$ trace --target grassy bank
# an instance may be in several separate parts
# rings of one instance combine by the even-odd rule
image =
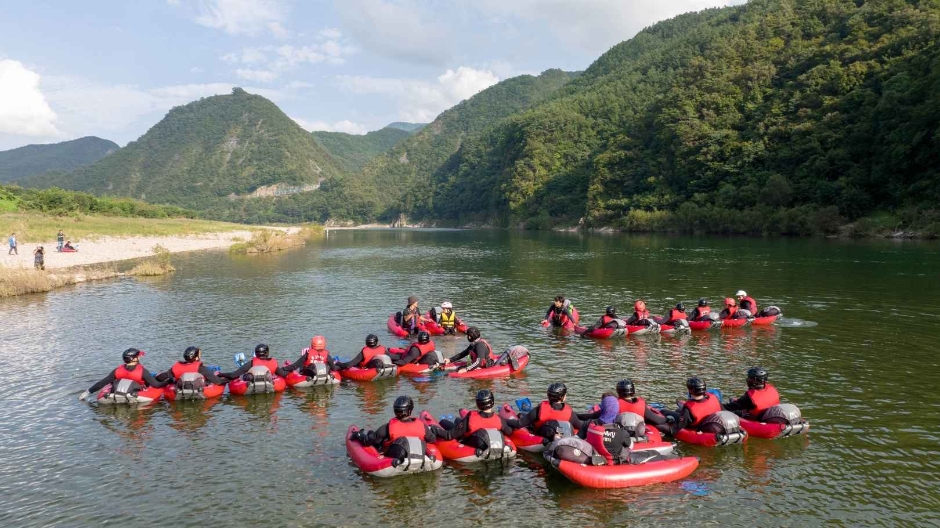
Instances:
[[[21,243],[38,242],[48,242],[54,240],[58,231],[63,230],[69,240],[84,240],[107,236],[123,237],[128,236],[169,236],[226,232],[247,229],[244,225],[213,221],[184,218],[137,218],[88,215],[56,216],[30,212],[25,212],[0,214],[0,233],[4,240],[14,231]]]
[[[323,226],[310,226],[304,227],[297,232],[287,233],[281,231],[263,230],[254,232],[250,240],[233,244],[230,248],[230,253],[241,254],[253,254],[274,252],[305,245],[307,240],[323,235]]]

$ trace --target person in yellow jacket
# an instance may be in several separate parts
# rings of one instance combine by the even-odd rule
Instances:
[[[446,335],[455,335],[457,331],[457,326],[461,324],[461,322],[456,316],[451,302],[446,301],[441,304],[441,311],[439,315],[439,325],[443,328]]]

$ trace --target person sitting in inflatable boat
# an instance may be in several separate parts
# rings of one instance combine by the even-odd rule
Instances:
[[[626,411],[621,411],[621,405],[617,397],[607,392],[602,398],[598,417],[588,422],[586,427],[579,430],[578,437],[586,441],[592,446],[594,453],[603,457],[603,461],[592,458],[592,465],[601,465],[597,462],[608,465],[638,464],[667,458],[657,454],[643,453],[634,453],[630,450],[634,444],[634,438],[645,438],[645,425],[636,414]]]
[[[446,301],[440,305],[441,312],[437,314],[438,323],[443,329],[445,335],[455,335],[457,332],[457,326],[461,324],[461,321],[456,317],[456,313],[454,312],[452,302]]]
[[[237,379],[249,373],[250,370],[255,367],[266,367],[272,376],[286,377],[290,372],[289,368],[279,367],[277,360],[270,357],[270,351],[268,345],[264,344],[260,344],[255,347],[254,356],[250,361],[246,361],[240,368],[235,371],[227,373],[220,372],[217,376],[230,380]]]
[[[724,405],[725,409],[745,418],[760,421],[765,411],[770,408],[780,404],[780,396],[775,387],[767,382],[769,373],[761,367],[753,367],[747,371],[747,382],[748,390],[744,395]]]
[[[423,422],[413,417],[414,403],[411,397],[404,395],[397,397],[393,405],[395,417],[386,424],[373,431],[358,430],[352,435],[351,439],[365,446],[370,446],[383,449],[386,457],[394,458],[393,466],[397,467],[398,463],[404,462],[409,456],[424,457],[426,450],[426,443],[434,442],[437,438],[433,430]]]
[[[498,362],[499,357],[494,354],[492,349],[488,342],[481,338],[481,333],[477,327],[472,326],[467,329],[466,335],[470,345],[459,353],[445,360],[445,364],[449,364],[460,360],[469,356],[465,367],[461,367],[457,372],[464,372],[480,368],[485,368],[494,365]]]
[[[650,319],[650,314],[643,300],[637,300],[634,305],[634,313],[625,322],[627,326],[649,326],[655,322]]]
[[[698,300],[697,307],[693,311],[690,320],[693,321],[703,321],[710,318],[711,310],[708,302],[705,298],[701,298]]]
[[[650,408],[646,403],[644,399],[636,396],[635,386],[632,380],[628,379],[623,379],[618,382],[616,388],[618,405],[619,405],[618,413],[633,413],[643,418],[644,422],[656,426],[665,425],[667,421],[666,417]],[[579,413],[578,416],[581,420],[590,420],[599,418],[601,412],[599,408],[598,409],[587,413]]]
[[[403,329],[411,334],[417,334],[420,330],[419,326],[425,319],[420,313],[418,305],[418,298],[412,295],[408,297],[406,309],[396,314],[396,320]]]
[[[430,335],[424,331],[420,331],[417,337],[417,341],[410,344],[406,350],[400,354],[388,353],[394,365],[403,366],[411,363],[429,365],[436,365],[443,362],[443,359],[438,351],[436,351],[434,343],[430,339]]]
[[[93,393],[97,392],[107,385],[112,384],[116,381],[124,379],[130,379],[142,387],[147,386],[156,388],[163,387],[168,384],[168,381],[160,381],[150,374],[150,372],[140,364],[139,358],[144,356],[146,353],[135,348],[129,348],[123,352],[122,357],[124,365],[117,367],[107,376],[81,393],[78,400],[84,400]]]
[[[201,349],[190,345],[183,353],[183,360],[174,364],[170,369],[163,373],[157,375],[155,379],[162,381],[167,380],[171,383],[175,383],[182,378],[185,373],[198,373],[204,377],[206,383],[218,385],[224,385],[227,381],[217,376],[215,372],[201,362]]]
[[[724,303],[726,308],[719,313],[719,319],[746,319],[751,316],[750,312],[744,311],[739,309],[736,302],[733,298],[725,298]]]
[[[507,420],[494,411],[495,403],[495,396],[489,389],[482,389],[476,393],[476,405],[478,410],[468,412],[465,417],[458,418],[455,422],[445,419],[441,420],[440,427],[434,429],[436,436],[444,440],[458,440],[463,444],[475,448],[480,451],[488,449],[495,445],[505,446],[505,438],[512,434],[518,424],[517,420]],[[493,434],[501,437],[493,438]]]
[[[660,318],[656,318],[656,322],[662,325],[676,325],[677,321],[688,319],[685,308],[683,303],[680,302],[664,316]]]
[[[542,322],[544,324],[549,323],[553,326],[560,327],[566,326],[570,321],[573,325],[577,323],[574,313],[574,307],[570,301],[566,300],[564,296],[559,295],[555,297],[553,303],[548,309]]]
[[[555,439],[558,425],[570,424],[571,430],[580,429],[583,425],[582,421],[566,402],[567,388],[564,383],[552,383],[547,390],[547,400],[534,407],[526,414],[519,416],[519,428],[528,426],[534,433],[550,441]]]
[[[723,410],[718,397],[708,393],[706,383],[700,378],[694,377],[688,379],[686,385],[690,398],[680,406],[678,412],[664,410],[663,413],[666,417],[669,424],[656,426],[660,431],[673,435],[678,431],[686,428],[698,431],[702,430],[699,426],[709,417]]]
[[[379,359],[375,359],[381,356],[387,356],[387,351],[386,347],[379,345],[379,340],[377,335],[373,334],[368,334],[365,340],[365,345],[356,356],[346,362],[338,363],[336,365],[341,371],[353,367],[363,368],[361,369],[384,367],[385,363]]]
[[[738,306],[739,310],[745,310],[754,317],[758,313],[758,306],[756,301],[743,290],[738,290],[735,295],[738,302]]]
[[[605,314],[593,325],[587,329],[587,332],[599,329],[608,328],[618,328],[624,325],[623,321],[617,318],[616,307],[612,306],[607,306],[605,310]]]
[[[326,347],[326,339],[322,336],[318,335],[311,338],[310,347],[303,349],[301,355],[296,361],[285,368],[285,370],[292,371],[300,369],[300,374],[310,376],[319,376],[315,369],[314,363],[320,363],[325,364],[329,371],[335,371],[340,370],[339,366],[334,361]]]

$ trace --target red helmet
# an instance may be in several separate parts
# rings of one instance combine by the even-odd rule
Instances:
[[[312,338],[310,344],[312,349],[319,350],[323,350],[326,345],[326,340],[323,336],[317,335]]]
[[[736,305],[736,301],[732,298],[728,297],[730,298],[725,298],[724,303],[727,306],[734,306]]]
[[[636,312],[642,312],[646,310],[646,306],[644,301],[640,300],[637,300],[634,305],[634,308]]]

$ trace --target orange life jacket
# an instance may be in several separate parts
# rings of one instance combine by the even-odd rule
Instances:
[[[619,413],[631,412],[640,416],[644,417],[646,409],[646,404],[644,399],[637,397],[635,402],[631,402],[622,398],[618,398],[619,408]]]
[[[668,315],[668,319],[666,319],[670,321],[681,320],[687,320],[687,314],[676,309],[671,309]]]
[[[322,363],[326,363],[329,356],[329,351],[325,349],[321,350],[317,350],[312,348],[304,348],[303,352],[306,356],[304,362],[305,368],[315,362]]]
[[[468,425],[467,430],[464,436],[467,437],[471,436],[475,432],[484,429],[490,429],[501,430],[502,426],[502,421],[499,415],[494,413],[488,417],[483,416],[479,411],[470,411],[468,415]]]
[[[764,389],[748,389],[747,394],[755,408],[748,410],[753,416],[760,416],[766,410],[774,406],[779,405],[780,401],[779,394],[775,387],[770,384],[765,384]]]
[[[420,355],[411,363],[417,363],[424,357],[435,350],[435,346],[434,343],[429,341],[428,343],[422,344],[415,342],[409,345],[409,351],[411,347],[416,347],[420,351]]]
[[[688,400],[684,403],[684,407],[689,410],[692,420],[688,427],[693,428],[703,421],[705,418],[722,410],[721,405],[717,398],[707,393],[704,400]]]
[[[273,377],[278,367],[277,360],[272,358],[270,359],[263,359],[256,357],[252,357],[252,367],[257,367],[262,366],[268,368],[268,369]]]
[[[728,311],[728,314],[726,318],[730,319],[734,316],[738,309],[738,307],[736,306],[726,306],[726,310]]]
[[[751,309],[752,315],[756,315],[758,311],[758,306],[756,302],[753,298],[749,296],[745,296],[739,302],[739,306],[743,305],[745,302],[749,302],[751,306],[750,311]]]
[[[142,386],[146,384],[143,379],[144,367],[139,364],[132,370],[128,370],[125,364],[115,369],[114,374],[116,380],[129,379],[137,383]]]
[[[397,418],[392,418],[388,424],[389,436],[391,443],[400,438],[411,437],[418,438],[424,440],[426,432],[424,423],[414,418],[408,421],[402,421]]]
[[[369,362],[377,356],[383,355],[387,354],[387,349],[383,346],[378,346],[373,348],[367,347],[362,347],[361,352],[363,359],[358,366],[361,368],[367,368]]]
[[[563,404],[563,408],[559,410],[554,409],[548,401],[542,401],[539,406],[539,419],[533,424],[533,428],[537,430],[549,421],[554,420],[560,422],[570,421],[572,414],[572,410],[567,404]]]
[[[201,361],[194,361],[189,363],[179,362],[175,363],[171,368],[171,372],[174,379],[180,379],[184,373],[197,373],[202,365]]]

